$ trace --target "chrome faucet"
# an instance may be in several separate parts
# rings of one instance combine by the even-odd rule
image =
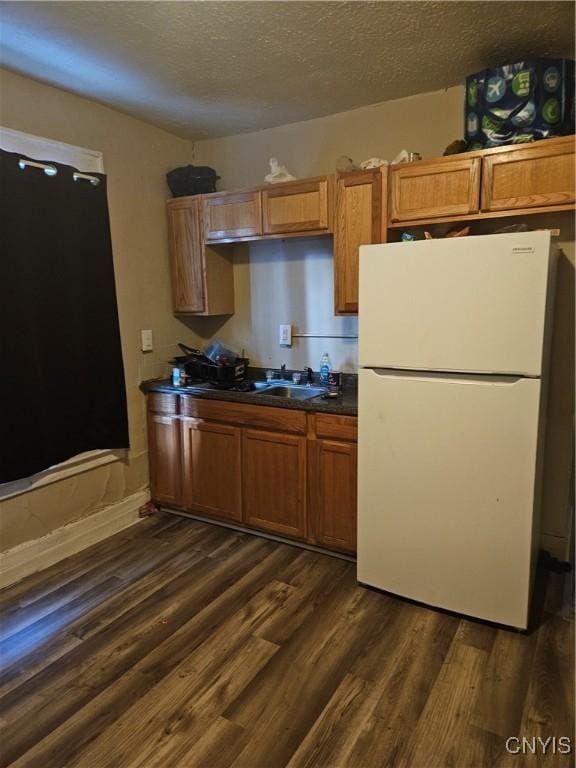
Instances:
[[[286,364],[284,363],[282,363],[280,369],[280,378],[283,380],[287,379],[286,378]]]
[[[304,368],[304,372],[306,375],[306,386],[311,386],[314,382],[313,375],[313,371],[311,367],[306,367]]]

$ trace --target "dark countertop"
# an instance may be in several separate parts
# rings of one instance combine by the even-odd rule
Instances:
[[[336,398],[326,398],[318,397],[307,400],[294,400],[287,398],[268,396],[263,392],[240,392],[227,390],[211,389],[192,385],[177,387],[172,385],[169,379],[143,381],[139,388],[144,392],[160,392],[216,400],[277,407],[305,411],[328,413],[339,415],[357,416],[357,388],[353,386],[345,386],[342,395]]]

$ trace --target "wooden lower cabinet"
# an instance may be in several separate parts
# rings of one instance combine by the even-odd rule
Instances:
[[[302,539],[306,537],[306,438],[297,436],[249,429],[244,431],[243,440],[243,486],[244,520],[248,525],[290,537]]]
[[[181,500],[180,473],[180,424],[178,418],[173,416],[149,411],[148,421],[151,497],[154,502],[180,506]]]
[[[316,440],[311,444],[310,460],[311,472],[310,499],[312,508],[311,514],[314,542],[319,545],[352,553],[356,553],[357,525],[357,444],[332,440]]]
[[[228,402],[151,392],[148,396],[148,426],[152,499],[155,503],[260,530],[347,553],[356,553],[356,537],[357,421],[355,417]]]
[[[242,520],[241,455],[241,430],[237,427],[194,419],[182,418],[181,423],[182,463],[182,503],[185,508],[212,516],[239,522]]]

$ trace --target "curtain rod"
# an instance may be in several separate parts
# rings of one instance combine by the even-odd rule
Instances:
[[[44,173],[49,176],[53,176],[57,175],[58,171],[56,167],[52,165],[37,162],[21,158],[18,163],[19,167],[23,170],[28,166],[38,168],[44,170]],[[100,183],[100,178],[78,172],[73,172],[73,180],[76,181],[83,179],[90,181],[91,184],[95,186]]]

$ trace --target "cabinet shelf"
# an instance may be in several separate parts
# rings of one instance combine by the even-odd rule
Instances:
[[[501,211],[484,212],[475,214],[448,216],[444,216],[426,220],[416,219],[400,222],[395,222],[388,225],[388,230],[404,230],[414,227],[425,227],[443,223],[463,223],[495,219],[505,219],[510,217],[527,216],[555,212],[576,211],[576,205],[572,203],[568,204],[522,209],[513,209]]]

